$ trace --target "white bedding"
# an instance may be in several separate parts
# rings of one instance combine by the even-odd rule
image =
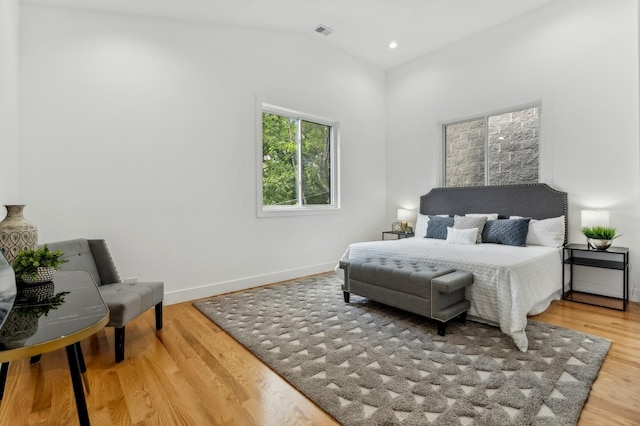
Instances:
[[[474,284],[468,288],[466,296],[471,302],[469,316],[500,326],[502,331],[513,338],[515,344],[522,351],[527,351],[528,342],[525,332],[527,315],[534,315],[546,309],[551,301],[560,297],[562,276],[561,248],[538,246],[517,247],[497,244],[485,244],[467,245],[447,244],[444,240],[430,239],[418,237],[396,240],[367,242],[350,244],[343,256],[343,260],[367,256],[394,257],[405,259],[425,261],[440,265],[473,272]]]

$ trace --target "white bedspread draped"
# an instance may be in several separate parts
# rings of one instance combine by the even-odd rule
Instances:
[[[392,257],[431,262],[435,264],[472,272],[474,276],[474,284],[468,288],[466,296],[471,302],[469,315],[484,321],[499,325],[502,331],[513,338],[515,344],[521,351],[527,351],[528,342],[525,332],[527,315],[534,315],[543,311],[554,298],[559,298],[562,278],[562,249],[539,246],[518,247],[495,244],[462,245],[448,244],[443,240],[420,238],[408,238],[399,240],[367,242],[351,244],[343,255],[343,259],[348,259],[369,256]]]

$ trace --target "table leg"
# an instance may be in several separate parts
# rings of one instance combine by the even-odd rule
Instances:
[[[79,420],[81,426],[89,426],[90,424],[88,412],[85,399],[83,385],[82,383],[81,370],[77,350],[75,344],[71,344],[66,347],[68,362],[76,403]]]
[[[10,364],[9,362],[5,362],[7,363],[2,363],[0,369],[0,402],[3,398],[3,397],[8,371]]]
[[[77,353],[78,355],[78,359],[80,367],[80,369],[86,392],[86,393],[90,393],[90,388],[88,378],[86,372],[86,366],[80,342],[76,342],[75,344]]]

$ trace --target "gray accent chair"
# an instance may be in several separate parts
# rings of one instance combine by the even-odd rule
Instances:
[[[107,325],[115,328],[115,362],[118,363],[124,360],[125,340],[125,325],[150,308],[155,307],[156,330],[162,330],[162,304],[164,296],[164,282],[145,282],[125,283],[121,281],[105,241],[101,239],[76,239],[65,241],[48,243],[49,248],[53,250],[60,249],[64,254],[64,259],[69,261],[61,265],[60,270],[69,271],[76,271],[80,270],[89,272],[97,284],[102,296],[110,311],[110,320]]]

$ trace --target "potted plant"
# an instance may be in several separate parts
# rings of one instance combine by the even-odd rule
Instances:
[[[598,250],[605,250],[611,246],[613,240],[621,235],[616,235],[616,229],[614,228],[599,226],[594,226],[592,227],[583,227],[582,230],[583,234],[586,236],[589,247]]]
[[[52,280],[56,270],[68,260],[61,259],[64,253],[60,250],[51,251],[46,244],[42,247],[20,251],[13,261],[13,268],[17,278],[22,281],[28,283],[38,283],[50,281]]]

